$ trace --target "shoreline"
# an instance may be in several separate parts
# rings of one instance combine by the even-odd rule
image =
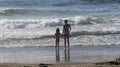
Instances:
[[[0,49],[0,57],[1,55],[0,59],[4,61],[0,61],[0,63],[18,63],[33,64],[45,63],[48,64],[66,64],[66,63],[68,64],[67,62],[65,62],[64,57],[64,53],[63,49],[62,51],[63,47],[60,47],[61,51],[60,49],[60,62],[56,62],[55,57],[55,48],[53,47],[40,47],[36,48],[33,47],[29,48],[6,48]],[[81,63],[79,64],[84,63],[93,63],[105,61],[110,61],[115,59],[120,56],[117,54],[120,54],[119,51],[120,51],[120,47],[111,47],[97,46],[93,47],[92,45],[91,47],[85,46],[72,46],[71,49],[71,54],[70,52],[71,56],[70,54],[71,58],[69,64],[71,64],[72,62],[72,64],[76,63],[74,64],[78,63],[77,64]]]
[[[37,64],[31,64],[17,63],[0,63],[0,67],[120,67],[120,58],[116,58],[118,59],[112,61],[108,61],[93,63],[70,63],[56,64],[47,64],[43,63]]]

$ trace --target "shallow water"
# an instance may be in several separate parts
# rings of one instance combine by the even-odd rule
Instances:
[[[53,47],[28,47],[26,48],[1,48],[0,51],[0,63],[66,63],[64,59],[64,47],[60,47],[60,58],[61,58],[60,62],[56,62],[55,57],[55,48]],[[70,62],[66,62],[69,63],[90,63],[102,61],[114,60],[120,56],[120,46],[71,46],[70,49]]]

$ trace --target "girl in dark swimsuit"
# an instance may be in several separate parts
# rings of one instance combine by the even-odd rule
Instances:
[[[68,25],[68,20],[64,20],[64,24],[65,23],[63,27],[63,33],[64,39],[65,51],[65,61],[69,61],[70,59],[69,46],[69,32],[71,31],[71,27],[69,23]],[[67,46],[66,44],[67,41]],[[67,53],[66,51],[67,49]],[[67,55],[66,56],[66,54],[67,54]]]
[[[60,31],[58,27],[56,30],[55,36],[56,40],[55,43],[56,41],[56,47],[55,45],[56,51],[56,60],[59,61],[60,61],[60,58],[59,47],[60,35]]]

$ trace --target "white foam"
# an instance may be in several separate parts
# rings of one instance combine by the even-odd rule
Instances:
[[[97,34],[98,31],[98,34],[106,32],[108,32],[108,34],[106,34],[106,40],[103,41],[98,41],[104,39],[105,39],[103,34],[102,36],[102,34],[101,35],[102,38],[98,38],[100,37],[95,35],[88,35],[93,37],[87,37],[87,32],[85,38],[84,35],[82,35],[73,36],[73,41],[71,38],[71,45],[88,45],[86,44],[91,45],[95,44],[96,45],[100,45],[100,44],[104,45],[109,44],[107,45],[113,44],[112,41],[116,42],[114,44],[120,45],[119,39],[116,39],[116,34],[119,34],[120,27],[120,23],[117,21],[118,22],[114,22],[115,19],[110,19],[114,21],[106,23],[108,22],[98,21],[99,22],[98,24],[97,21],[98,20],[99,20],[99,17],[90,17],[76,16],[74,17],[60,18],[42,19],[6,19],[0,20],[0,47],[19,47],[36,46],[54,46],[55,43],[53,42],[55,41],[53,37],[55,32],[56,28],[60,28],[60,32],[62,32],[64,21],[64,19],[68,19],[68,20],[72,27],[72,31],[71,32],[76,32],[87,31],[88,33],[88,34],[92,32],[96,34]],[[108,38],[107,35],[109,35],[109,31],[111,35],[113,33],[115,36],[110,35]],[[83,37],[84,39],[79,38],[79,36],[83,36]],[[63,38],[61,41],[61,42],[63,46]],[[93,41],[88,41],[88,39],[92,40]],[[72,36],[73,33],[71,33]],[[110,39],[113,38],[113,40]],[[95,23],[93,23],[94,21]],[[102,22],[101,24],[100,22]],[[103,42],[105,41],[105,43]]]
[[[44,27],[49,26],[49,27],[62,26],[63,24],[64,19],[67,19],[65,18],[54,18],[52,19],[4,19],[0,20],[0,26],[4,28],[10,29],[23,28],[38,28],[42,26]],[[76,17],[72,17],[66,18],[71,22],[69,23],[73,25],[82,24],[91,24],[91,21],[90,23],[88,19],[87,21],[87,17],[78,16]]]

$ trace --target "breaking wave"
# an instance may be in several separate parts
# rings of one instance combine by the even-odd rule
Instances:
[[[120,31],[117,31],[113,33],[112,31],[110,32],[111,31],[107,32],[109,31],[104,32],[100,31],[102,32],[92,32],[82,31],[80,32],[71,32],[70,36],[71,38],[70,37],[71,42],[71,46],[80,45],[84,45],[82,46],[89,45],[119,45],[120,43],[119,41],[120,37]],[[15,38],[13,37],[9,38],[11,37],[1,40],[0,41],[0,47],[10,48],[13,47],[39,47],[46,46],[46,47],[50,46],[54,46],[55,44],[55,42],[54,35],[42,35],[44,36],[39,36],[31,38],[27,37],[29,38],[26,37],[25,39],[24,37],[20,38]],[[63,43],[63,39],[61,36],[61,43]],[[60,44],[60,46],[63,46],[63,44]],[[83,35],[88,35],[86,36],[81,36]],[[97,35],[101,35],[102,36],[97,36]],[[106,35],[108,36],[103,36]],[[115,42],[112,41],[114,40]],[[111,37],[112,36],[114,37]]]
[[[98,18],[96,18],[92,17],[94,18],[90,17],[92,18],[87,17],[77,16],[75,17],[61,18],[46,19],[4,19],[0,20],[0,27],[10,29],[25,28],[36,28],[45,27],[49,27],[62,26],[63,24],[64,19],[68,19],[70,24],[73,25],[85,25],[98,23],[102,22],[102,20],[98,20]]]
[[[83,35],[105,35],[116,34],[120,34],[120,31],[92,31],[94,32],[86,31],[80,31],[76,32],[73,32],[72,35],[73,37]]]
[[[60,18],[56,18],[48,19],[50,18],[42,19],[1,19],[0,22],[0,28],[8,29],[12,29],[27,28],[33,28],[34,29],[44,27],[51,27],[62,26],[64,23],[64,19],[68,19],[69,22],[72,26],[77,25],[77,26],[80,25],[91,25],[105,23],[110,22],[114,23],[112,22],[118,22],[115,24],[119,23],[119,19],[107,19],[98,17],[94,17],[90,16],[92,17],[82,16],[74,16],[76,17],[72,17]]]
[[[102,35],[109,35],[120,34],[120,31],[96,31],[92,32],[88,31],[79,31],[77,32],[72,32],[70,33],[70,37],[75,37],[85,35],[93,35],[97,36]],[[39,40],[48,39],[55,38],[55,36],[53,35],[44,35],[40,36],[30,37],[26,37],[18,38],[20,37],[16,38],[18,37],[13,38],[15,37],[9,37],[2,40],[1,41],[11,40],[14,41],[27,40]],[[63,37],[62,35],[61,38]]]

